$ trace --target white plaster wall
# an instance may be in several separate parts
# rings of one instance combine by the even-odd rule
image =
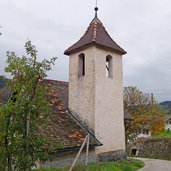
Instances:
[[[51,160],[50,160],[43,162],[39,162],[37,166],[37,168],[56,168],[60,167],[69,166],[69,168],[72,164],[79,150],[75,151],[69,152],[59,152],[55,155],[51,156]],[[90,149],[89,152],[89,156],[88,161],[89,163],[96,162],[96,157],[94,149]],[[77,161],[76,165],[83,164],[85,163],[86,155],[85,149],[80,155]]]
[[[170,130],[171,132],[171,124],[165,124],[165,130]]]
[[[143,138],[141,137],[146,138],[147,138],[151,137],[151,133],[149,131],[149,134],[145,134],[141,133],[137,135],[137,138]]]
[[[124,126],[123,103],[123,84],[122,61],[122,56],[110,51],[105,50],[92,46],[70,56],[69,83],[69,109],[76,114],[85,123],[94,130],[96,136],[100,141],[104,145],[96,148],[96,154],[112,151],[119,150],[125,150],[125,135]],[[78,57],[80,53],[85,53],[85,76],[78,78]],[[106,56],[110,54],[113,58],[113,78],[106,78]]]
[[[91,47],[88,49],[86,49],[80,52],[80,53],[76,53],[70,56],[69,73],[69,108],[73,113],[77,114],[82,121],[82,122],[86,124],[89,128],[94,129],[94,109],[95,105],[94,102],[95,94],[95,90],[94,81],[95,83],[94,74],[95,73],[94,66],[94,52],[95,48]],[[78,57],[81,52],[85,54],[85,75],[81,77],[78,77]]]
[[[123,84],[122,61],[122,56],[115,53],[109,51],[96,48],[95,64],[95,132],[96,136],[100,141],[104,145],[101,147],[97,147],[96,150],[96,154],[101,153],[109,151],[121,150],[125,150],[125,132],[124,128],[123,95]],[[112,56],[113,60],[113,78],[108,78],[105,76],[106,71],[105,67],[106,61],[106,56],[108,55]]]

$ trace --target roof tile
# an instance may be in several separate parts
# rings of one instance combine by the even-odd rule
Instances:
[[[80,126],[81,123],[79,123],[75,120],[72,117],[68,111],[67,113],[68,103],[68,84],[69,83],[65,82],[50,80],[45,80],[46,83],[51,83],[53,90],[50,94],[52,99],[52,113],[53,113],[48,120],[45,126],[39,130],[39,134],[46,137],[51,144],[55,144],[56,149],[54,150],[62,150],[76,148],[81,146],[89,130]],[[90,135],[90,146],[94,146],[101,145],[101,143],[96,139],[94,135]],[[62,141],[62,145],[58,147],[57,145],[59,142],[59,145]]]
[[[108,48],[115,51],[116,52],[122,54],[126,54],[126,51],[119,46],[110,36],[103,25],[98,18],[95,18],[90,24],[85,33],[80,39],[79,41],[78,41],[73,45],[67,49],[64,53],[65,55],[69,55],[76,52],[81,48],[86,47],[88,45],[100,45],[100,46]]]

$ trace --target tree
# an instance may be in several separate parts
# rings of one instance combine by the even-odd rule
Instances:
[[[151,103],[150,99],[150,95],[148,94],[146,94],[141,91],[135,87],[134,87],[128,86],[130,87],[124,87],[124,108],[125,110],[133,112],[134,110],[140,114],[142,111],[143,110],[148,110],[149,108],[149,104]]]
[[[160,107],[152,97],[148,94],[146,94],[141,91],[135,87],[130,87],[125,87],[124,90],[124,110],[131,114],[133,120],[132,121],[127,127],[126,130],[127,130],[126,134],[133,135],[142,131],[150,130],[152,134],[158,134],[164,130],[164,126],[163,113]]]
[[[0,153],[0,158],[1,170],[8,168],[8,171],[17,170],[23,171],[27,171],[31,170],[31,167],[35,166],[35,161],[44,158],[47,154],[45,147],[45,137],[40,137],[37,133],[38,129],[44,125],[51,112],[49,106],[50,99],[47,95],[51,88],[44,84],[43,81],[46,77],[46,72],[50,70],[56,59],[55,57],[50,60],[44,60],[41,62],[37,62],[37,52],[35,47],[29,40],[25,45],[26,52],[28,57],[25,56],[19,57],[13,52],[7,52],[7,63],[8,65],[5,69],[5,71],[11,73],[12,79],[9,84],[11,94],[9,99],[7,103],[1,108],[0,113]]]

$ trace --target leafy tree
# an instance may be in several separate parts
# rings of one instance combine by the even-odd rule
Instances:
[[[51,101],[47,95],[51,88],[44,84],[43,80],[46,76],[46,72],[50,70],[56,59],[55,57],[50,60],[44,60],[41,62],[37,62],[37,52],[35,47],[29,40],[25,45],[26,53],[30,56],[25,56],[19,57],[13,52],[7,52],[7,63],[8,65],[5,69],[5,71],[11,73],[12,79],[9,84],[9,88],[11,93],[10,97],[7,103],[1,108],[0,113],[0,170],[17,171],[29,171],[35,165],[35,161],[42,159],[47,156],[47,151],[46,153],[45,146],[47,145],[45,137],[40,137],[37,133],[38,129],[44,125],[46,120],[50,115],[49,101]]]
[[[131,114],[133,120],[132,121],[129,125],[127,123],[126,134],[127,135],[135,135],[135,133],[138,133],[142,131],[149,130],[150,130],[152,134],[157,134],[161,133],[164,129],[164,126],[163,113],[160,107],[160,104],[159,106],[153,98],[152,100],[150,94],[146,94],[141,91],[135,87],[130,87],[132,86],[128,87],[125,87],[124,90],[124,110]]]

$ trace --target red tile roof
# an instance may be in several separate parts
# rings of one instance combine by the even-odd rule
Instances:
[[[65,55],[69,55],[78,51],[82,48],[86,47],[88,45],[97,45],[99,47],[108,48],[113,51],[120,54],[126,54],[126,51],[119,46],[110,36],[107,32],[105,28],[101,22],[98,18],[94,18],[84,35],[82,36],[80,40],[70,47],[64,52]]]
[[[49,119],[44,129],[40,129],[39,133],[47,137],[49,141],[56,145],[61,142],[62,142],[61,146],[56,148],[56,150],[60,150],[73,149],[81,146],[85,138],[88,133],[91,135],[90,140],[90,146],[95,146],[102,145],[95,137],[93,133],[83,125],[79,119],[75,117],[72,113],[68,111],[68,103],[69,83],[67,82],[58,81],[54,80],[45,80],[45,82],[53,87],[53,91],[50,94],[52,98],[53,110],[53,114]],[[125,111],[124,115],[124,119],[129,119],[132,117],[127,113]]]
[[[68,109],[68,103],[69,83],[67,82],[52,80],[45,80],[45,83],[54,88],[52,90],[50,93],[52,108],[52,115],[48,120],[46,124],[43,128],[39,128],[38,134],[46,137],[52,146],[53,152],[55,151],[59,151],[72,150],[76,148],[79,148],[83,142],[87,134],[90,134],[90,146],[97,146],[102,145],[96,138],[91,130],[87,129],[81,122],[81,121],[72,114]],[[125,119],[129,119],[130,118],[129,114],[125,113]]]
[[[56,150],[58,151],[71,149],[78,148],[81,146],[85,138],[88,133],[90,134],[90,146],[97,146],[102,144],[95,138],[95,137],[92,132],[85,127],[79,120],[68,111],[68,84],[69,83],[65,82],[50,80],[45,80],[46,84],[48,84],[53,87],[53,89],[50,94],[52,98],[51,102],[53,111],[52,109],[53,114],[52,115],[48,120],[45,126],[39,130],[39,135],[45,136],[51,144],[52,144],[57,148],[52,150]]]

